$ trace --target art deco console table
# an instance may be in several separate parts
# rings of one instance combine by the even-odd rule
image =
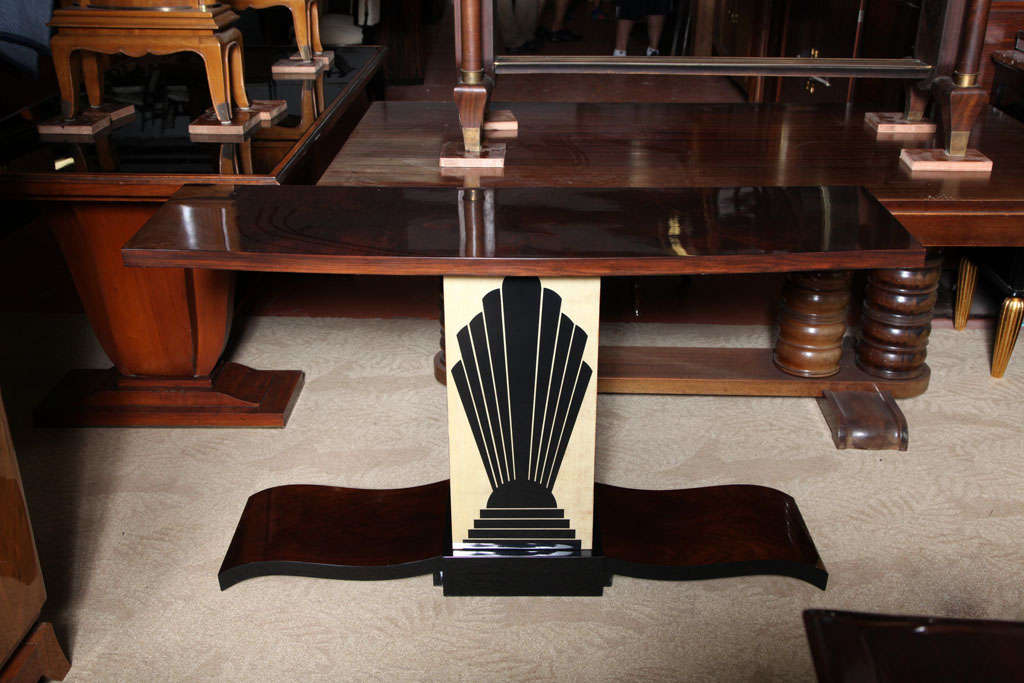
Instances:
[[[638,491],[594,483],[596,393],[603,374],[630,350],[598,350],[600,275],[791,272],[774,364],[804,378],[772,368],[772,350],[745,351],[739,364],[735,349],[702,349],[698,354],[717,376],[704,378],[707,387],[732,381],[759,383],[769,394],[803,382],[814,391],[884,388],[912,394],[922,390],[928,379],[914,340],[926,335],[927,318],[894,302],[893,297],[930,309],[935,267],[926,267],[924,250],[877,201],[858,188],[578,189],[227,188],[184,188],[123,247],[128,266],[350,274],[439,275],[444,277],[451,481],[387,492],[301,485],[272,488],[250,498],[220,572],[221,587],[261,574],[288,574],[357,579],[433,574],[447,595],[600,595],[613,573],[647,578],[680,579],[771,573],[801,578],[823,588],[827,576],[793,499],[778,491],[750,485],[671,491]],[[858,368],[842,355],[850,269],[872,269],[865,317],[878,321],[875,329],[898,337],[880,353],[875,335],[865,333],[857,347]]]

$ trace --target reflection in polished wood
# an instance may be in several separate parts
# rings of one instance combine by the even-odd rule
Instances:
[[[910,380],[885,380],[868,374],[855,365],[853,349],[846,348],[840,360],[839,372],[829,377],[819,378],[798,377],[781,371],[772,361],[772,348],[694,348],[601,346],[599,355],[598,386],[599,393],[821,397],[824,391],[868,391],[877,386],[898,398],[913,397],[925,392],[931,375],[925,364],[923,373]]]
[[[919,616],[897,616],[824,610],[806,610],[804,621],[818,680],[822,683],[897,683],[909,681],[1019,681],[1024,667],[1024,623],[1017,622],[953,619]]]
[[[634,275],[764,272],[907,266],[923,263],[923,250],[876,201],[854,186],[829,188],[830,203],[823,202],[821,188],[615,189],[502,189],[494,191],[493,252],[482,258],[464,255],[462,217],[457,191],[448,189],[298,187],[262,188],[188,188],[161,209],[123,248],[125,264],[139,266],[178,266],[242,270],[362,274],[575,275]],[[705,209],[709,192],[718,199],[716,214],[709,216]]]
[[[240,581],[262,575],[286,575],[344,579],[379,579],[400,578],[433,573],[440,565],[440,560],[449,546],[449,481],[404,489],[378,490],[306,485],[281,486],[264,490],[250,497],[219,572],[220,587],[225,589]]]
[[[968,320],[976,286],[978,272],[977,267],[968,257],[964,256],[960,260],[955,297],[953,323],[955,329],[960,330],[965,328]]]
[[[791,497],[777,490],[760,486],[736,485],[677,490],[640,490],[597,484],[595,488],[595,514],[600,551],[608,558],[608,567],[612,573],[648,579],[688,580],[762,574],[777,574],[804,580],[824,590],[828,576],[797,506]]]
[[[839,373],[850,295],[851,272],[843,271],[792,273],[788,276],[779,317],[779,331],[774,353],[774,362],[783,371],[800,377],[826,377]]]
[[[631,104],[518,103],[508,106],[520,121],[518,137],[509,147],[511,162],[500,176],[480,178],[482,185],[493,187],[562,187],[570,177],[574,187],[666,187],[864,185],[925,245],[1024,245],[1024,233],[1018,229],[1024,214],[1024,127],[1009,117],[990,110],[982,111],[972,144],[995,163],[992,175],[950,177],[942,174],[910,174],[898,159],[902,140],[876,140],[876,132],[863,123],[864,109],[833,105]],[[437,153],[444,141],[460,135],[454,105],[443,103],[375,102],[322,178],[320,185],[377,186],[462,186],[462,178],[444,176],[437,165]]]
[[[941,258],[934,258],[923,268],[884,269],[871,271],[863,302],[860,337],[857,346],[857,363],[866,373],[887,379],[911,379],[924,372],[927,344],[931,329],[932,312],[937,296],[938,281],[941,270]]]

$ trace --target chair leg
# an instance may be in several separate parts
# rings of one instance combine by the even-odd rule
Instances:
[[[319,27],[319,8],[317,0],[313,0],[310,4],[309,9],[309,25],[311,45],[313,52],[318,55],[323,53],[324,49],[321,41]]]
[[[204,60],[210,94],[215,113],[220,123],[229,123],[232,118],[231,105],[226,71],[227,59],[224,46],[215,40],[213,43],[208,43],[196,49]]]
[[[51,51],[61,97],[62,116],[67,120],[74,118],[78,112],[78,94],[81,82],[81,57],[79,52],[75,50],[69,45],[59,41],[55,38],[51,43]]]
[[[103,65],[100,57],[97,53],[89,51],[83,51],[81,56],[82,64],[82,69],[89,103],[92,108],[100,107],[103,103],[104,74]]]
[[[991,370],[991,376],[999,378],[1004,375],[1018,337],[1024,315],[1024,299],[1016,297],[1008,297],[1003,302],[997,328]]]
[[[288,5],[293,17],[295,37],[301,60],[308,61],[312,59],[312,50],[310,44],[309,13],[308,0],[291,0]]]
[[[954,328],[958,330],[964,329],[967,323],[974,295],[977,278],[977,266],[966,257],[962,257],[959,267],[954,307]]]

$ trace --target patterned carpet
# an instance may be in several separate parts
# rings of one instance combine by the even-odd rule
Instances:
[[[256,317],[247,322],[232,359],[260,368],[303,369],[308,381],[286,430],[166,429],[35,430],[29,411],[67,368],[107,365],[83,317],[4,316],[0,373],[50,597],[43,616],[52,619],[72,661],[70,681],[245,680],[696,680],[723,681],[810,680],[812,669],[800,613],[808,607],[1024,620],[1021,587],[1024,576],[1024,362],[1019,351],[1002,381],[988,377],[990,330],[935,329],[930,349],[933,383],[926,395],[901,402],[911,427],[909,452],[836,451],[813,400],[692,397],[600,396],[598,402],[598,480],[626,487],[668,488],[753,482],[782,489],[795,496],[831,576],[827,592],[788,578],[756,577],[687,583],[645,581],[618,577],[602,598],[443,598],[428,576],[387,582],[346,582],[280,577],[257,578],[220,593],[215,575],[247,495],[281,483],[318,483],[360,487],[403,487],[447,478],[444,390],[432,378],[430,361],[438,336],[435,321]],[[768,345],[769,329],[752,327],[616,324],[602,327],[603,343]]]

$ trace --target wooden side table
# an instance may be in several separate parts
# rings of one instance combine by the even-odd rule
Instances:
[[[176,7],[171,11],[146,0],[79,0],[79,4],[55,10],[51,24],[57,31],[51,40],[51,48],[61,94],[63,116],[67,121],[79,114],[78,93],[83,72],[91,108],[102,106],[102,70],[99,56],[120,53],[135,57],[151,54],[161,55],[189,51],[199,54],[204,62],[214,112],[221,123],[231,123],[233,114],[232,105],[244,110],[250,107],[244,84],[241,32],[231,26],[239,17],[225,4],[202,4],[195,0],[187,0],[185,7]]]

